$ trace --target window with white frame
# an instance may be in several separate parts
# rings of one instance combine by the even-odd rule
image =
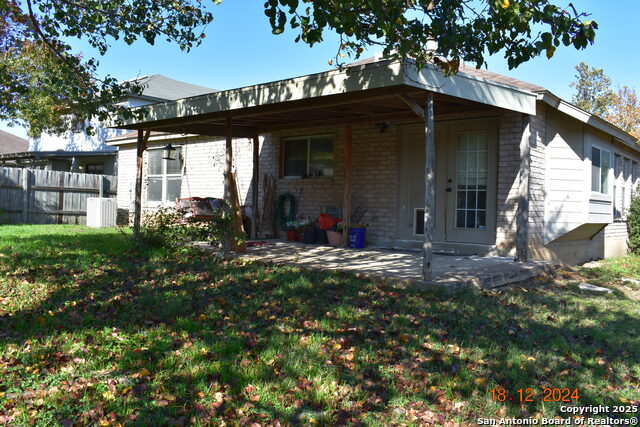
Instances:
[[[329,177],[333,176],[333,138],[330,136],[313,136],[309,137],[296,137],[283,140],[283,177],[288,178],[308,178]]]
[[[623,189],[624,195],[622,206],[623,208],[623,212],[625,215],[630,207],[632,190],[632,178],[631,169],[632,167],[631,160],[625,157],[624,162],[623,173],[624,185]]]
[[[166,202],[173,202],[180,197],[181,185],[181,148],[176,146],[174,160],[163,159],[163,149],[148,149],[147,184],[147,201],[161,203]]]
[[[622,214],[624,200],[624,196],[622,186],[622,173],[623,161],[622,157],[618,154],[614,154],[614,161],[613,166],[614,170],[613,181],[613,213],[615,218],[620,218]]]
[[[604,194],[609,194],[609,177],[611,165],[611,153],[608,151],[592,145],[591,160],[591,188],[593,192]]]

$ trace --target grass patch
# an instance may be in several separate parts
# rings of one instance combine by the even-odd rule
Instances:
[[[361,422],[369,425],[472,423],[479,417],[559,416],[559,402],[543,402],[543,387],[578,389],[580,405],[638,404],[640,368],[640,307],[636,293],[615,281],[622,276],[640,279],[637,259],[626,257],[600,265],[601,270],[562,270],[559,275],[497,292],[469,292],[451,297],[438,297],[344,274],[312,272],[293,267],[236,261],[218,263],[211,254],[193,249],[140,251],[129,247],[126,238],[117,230],[94,230],[76,226],[0,226],[0,422],[23,425],[86,424],[201,425],[227,423],[347,424]],[[619,292],[609,296],[576,293],[569,284],[586,278],[601,278],[601,284],[618,287]],[[532,402],[518,402],[518,389],[534,389]],[[490,389],[505,388],[508,401],[493,401]]]

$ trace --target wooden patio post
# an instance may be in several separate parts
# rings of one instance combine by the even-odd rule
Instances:
[[[352,148],[352,125],[347,125],[346,130],[344,168],[344,187],[342,221],[343,226],[342,243],[344,247],[349,247],[349,234],[351,211],[351,170]]]
[[[137,171],[136,180],[134,206],[134,239],[139,237],[141,221],[141,198],[143,174],[143,154],[146,149],[147,142],[151,131],[144,132],[143,130],[138,130],[137,141],[137,154],[136,171]]]
[[[520,159],[518,199],[518,203],[516,217],[516,254],[518,262],[526,262],[528,259],[528,228],[529,204],[530,147],[532,135],[531,128],[531,116],[526,116],[523,120],[523,131],[519,147]]]
[[[225,173],[224,176],[224,198],[231,210],[233,218],[233,235],[230,244],[232,250],[239,252],[246,252],[246,245],[238,243],[237,238],[242,230],[242,219],[240,209],[237,187],[233,175],[232,167],[233,163],[233,149],[232,145],[233,135],[232,118],[227,118],[225,131],[226,141]]]
[[[253,239],[257,239],[257,221],[258,217],[257,210],[258,212],[259,182],[259,136],[257,133],[253,138],[253,174],[252,181],[253,185],[252,198],[252,217],[251,236]]]
[[[226,122],[225,133],[226,140],[225,153],[225,161],[224,184],[224,199],[228,206],[231,207],[231,187],[233,155],[232,140],[232,119],[228,118]]]
[[[432,240],[434,224],[435,185],[434,178],[435,145],[434,132],[434,117],[433,92],[428,92],[424,114],[425,122],[425,195],[424,218],[423,266],[422,267],[422,279],[426,281],[431,280],[432,274]]]

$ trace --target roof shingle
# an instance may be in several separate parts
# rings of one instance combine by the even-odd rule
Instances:
[[[173,100],[216,92],[219,90],[175,80],[160,74],[155,74],[141,77],[133,80],[143,87],[142,96],[165,100]]]
[[[28,149],[28,145],[29,145],[27,140],[7,132],[0,130],[0,154],[17,153],[22,152],[26,152]]]

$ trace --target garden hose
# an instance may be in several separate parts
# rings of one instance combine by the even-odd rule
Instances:
[[[279,197],[276,204],[276,218],[280,225],[281,229],[287,229],[289,223],[295,220],[297,214],[295,200],[294,196],[289,192],[285,193],[282,193]],[[284,213],[284,205],[285,201],[289,201],[289,212],[285,217]]]

